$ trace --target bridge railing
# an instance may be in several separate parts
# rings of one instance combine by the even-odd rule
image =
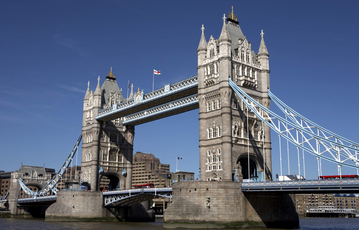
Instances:
[[[310,186],[311,185],[315,186],[330,185],[340,186],[341,185],[355,184],[359,184],[359,180],[355,179],[345,179],[341,180],[335,179],[337,180],[308,180],[288,181],[274,181],[254,182],[248,182],[242,183],[242,188],[258,187],[273,186],[285,186],[302,185],[306,185]]]
[[[165,95],[173,93],[189,87],[192,87],[198,84],[198,76],[196,75],[189,78],[173,84],[167,85],[164,87],[160,89],[144,94],[143,97],[142,103],[156,99],[165,96]],[[116,111],[126,110],[125,109],[136,105],[134,98],[129,100],[118,104],[115,104]],[[109,107],[101,110],[99,112],[98,116],[101,116],[110,112],[113,111],[113,107]]]

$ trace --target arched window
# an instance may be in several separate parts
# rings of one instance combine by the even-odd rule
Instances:
[[[241,60],[244,61],[244,48],[242,48],[241,51]]]
[[[214,50],[213,47],[210,51],[210,58],[214,57]]]
[[[222,129],[220,125],[219,127],[218,136],[220,137],[222,134]]]
[[[207,104],[207,111],[210,111],[210,103],[209,102],[205,103]]]
[[[211,138],[210,137],[209,129],[207,129],[207,139]]]
[[[211,110],[215,110],[215,106],[213,101],[211,101]]]
[[[247,49],[246,56],[246,62],[249,63],[249,53]]]
[[[117,134],[115,133],[110,133],[110,142],[115,143],[117,143]]]
[[[214,128],[213,133],[213,138],[216,138],[217,135],[215,134],[217,134],[216,129],[217,128]]]
[[[210,67],[210,74],[214,74],[214,64],[211,64]]]
[[[209,130],[209,138],[212,138],[213,136],[213,129],[211,127]]]

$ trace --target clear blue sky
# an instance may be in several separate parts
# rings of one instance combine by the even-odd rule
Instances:
[[[221,31],[223,14],[227,14],[233,5],[241,28],[255,52],[258,52],[261,29],[265,33],[264,37],[270,55],[271,89],[278,97],[305,116],[325,127],[354,141],[359,142],[359,123],[355,120],[358,116],[359,56],[359,1],[170,1],[14,1],[0,2],[0,145],[0,170],[11,171],[17,170],[21,164],[51,167],[58,170],[68,155],[81,131],[83,97],[89,80],[94,91],[99,75],[102,83],[111,66],[125,97],[128,80],[146,93],[152,90],[152,69],[162,70],[162,75],[155,77],[155,89],[197,74],[197,49],[201,34],[200,28],[204,23],[206,39],[219,37]],[[134,151],[149,152],[160,158],[161,162],[171,164],[171,170],[175,171],[176,155],[184,158],[179,163],[179,170],[198,173],[199,157],[198,110],[189,112],[136,127]],[[279,173],[278,138],[273,133],[273,174]],[[317,174],[315,158],[307,156],[307,177],[315,178]],[[336,166],[329,164],[322,174],[337,174]],[[344,171],[342,173],[355,173],[355,170]],[[296,173],[294,161],[291,172]]]

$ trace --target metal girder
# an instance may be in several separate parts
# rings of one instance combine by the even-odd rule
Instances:
[[[188,111],[192,105],[198,105],[198,98],[197,94],[190,96],[173,101],[170,102],[162,105],[151,108],[148,109],[125,117],[124,118],[122,123],[125,125],[135,123],[141,123],[141,120],[145,120],[151,118],[159,117],[161,118],[166,116],[166,114],[175,112],[176,111],[184,110],[185,108],[189,108]],[[198,108],[198,106],[194,106],[193,110],[194,109]]]
[[[284,117],[278,115],[265,107],[245,93],[245,92],[230,79],[229,80],[229,84],[238,96],[252,112],[273,130],[281,137],[287,140],[300,149],[302,149],[319,158],[321,158],[339,165],[354,168],[359,168],[359,162],[357,158],[359,149],[358,144],[331,132],[305,118],[287,106],[276,97],[269,90],[268,93],[284,114]]]
[[[359,189],[359,180],[355,179],[335,179],[331,180],[308,180],[286,181],[272,181],[256,182],[242,183],[242,192],[274,192],[294,193],[298,194],[299,193],[335,193],[357,192]]]
[[[9,195],[10,191],[9,189],[3,198],[2,199],[0,195],[0,202],[2,200],[6,200],[8,195]]]
[[[81,133],[71,152],[63,165],[58,172],[52,179],[51,181],[48,181],[46,185],[40,190],[36,192],[31,191],[21,180],[21,179],[18,180],[22,189],[23,189],[25,193],[31,196],[36,196],[34,197],[45,195],[49,192],[51,191],[55,194],[57,194],[57,188],[55,187],[62,177],[68,167],[71,163],[76,152],[77,151],[82,138],[82,134]]]
[[[40,203],[49,202],[53,202],[57,200],[57,195],[51,195],[49,196],[34,197],[26,198],[19,198],[17,201],[17,203],[21,204],[28,203]]]
[[[139,189],[121,190],[117,191],[103,192],[104,204],[104,206],[131,206],[156,197],[164,197],[171,198],[172,196],[172,188],[142,188],[144,189]]]
[[[169,84],[162,88],[146,94],[140,93],[140,99],[136,99],[137,96],[133,99],[118,104],[114,104],[110,107],[100,110],[98,116],[96,116],[96,120],[105,121],[127,116],[137,113],[137,112],[146,110],[154,107],[160,105],[182,98],[192,95],[197,93],[198,78],[197,75],[173,84]]]

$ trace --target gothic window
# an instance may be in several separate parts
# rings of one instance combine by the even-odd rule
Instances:
[[[219,100],[216,100],[216,108],[219,109],[220,109],[219,102]]]
[[[213,165],[213,170],[216,170],[217,168],[217,166],[215,165]]]
[[[110,151],[109,156],[110,159],[108,160],[112,161],[116,161],[116,152],[114,151]]]
[[[217,51],[217,54],[219,54],[219,46],[216,47]]]
[[[117,134],[115,133],[110,133],[110,142],[115,143],[117,143]]]
[[[90,149],[86,155],[86,162],[88,162],[92,160],[92,155]]]
[[[211,152],[210,150],[207,150],[207,155],[210,156]]]
[[[207,139],[209,139],[210,138],[209,129],[207,129]]]
[[[220,127],[216,127],[216,132],[218,137],[220,137]]]
[[[221,107],[221,101],[219,99],[218,104],[218,109],[222,108]]]
[[[218,136],[220,137],[222,134],[222,129],[220,125],[219,127]]]
[[[215,155],[213,155],[213,162],[216,163],[217,161],[217,156]]]
[[[249,53],[247,49],[246,56],[246,62],[249,63]]]
[[[213,136],[213,130],[214,129],[210,128],[209,133],[209,138],[212,138]]]
[[[220,155],[221,155],[221,149],[217,149],[217,154]],[[219,159],[219,161],[220,161],[220,160]]]
[[[239,68],[239,75],[242,76],[243,75],[242,72],[242,65],[240,65]]]
[[[210,58],[214,57],[214,50],[213,47],[210,51]]]
[[[210,67],[210,74],[214,74],[214,64],[211,64]]]
[[[213,101],[211,101],[211,109],[214,110],[215,110],[215,105]]]
[[[215,127],[213,130],[213,138],[216,138],[217,134],[216,129]]]
[[[244,49],[242,47],[241,52],[241,60],[244,61]]]

